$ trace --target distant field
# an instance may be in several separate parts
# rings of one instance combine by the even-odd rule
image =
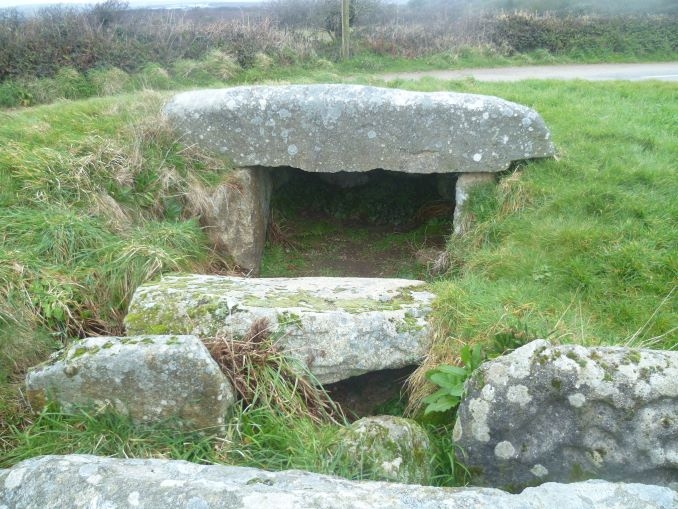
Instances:
[[[181,146],[158,118],[159,107],[170,93],[147,92],[0,111],[0,374],[0,468],[37,454],[79,452],[115,455],[180,457],[194,461],[219,461],[275,468],[306,468],[358,477],[344,464],[328,464],[321,456],[337,425],[311,423],[298,416],[291,419],[263,408],[242,409],[238,417],[246,424],[231,430],[230,442],[208,437],[193,438],[196,447],[186,448],[189,438],[137,430],[114,418],[65,416],[54,409],[37,418],[29,414],[20,396],[22,372],[77,335],[119,333],[129,297],[137,285],[168,271],[227,271],[227,264],[212,253],[198,222],[200,189],[208,189],[223,179],[224,162]],[[438,336],[427,367],[454,360],[462,344],[479,342],[489,354],[542,336],[561,343],[616,344],[672,349],[678,348],[678,156],[678,85],[667,83],[601,83],[534,81],[507,84],[425,79],[417,82],[393,81],[389,86],[428,91],[447,90],[497,95],[535,108],[550,126],[559,155],[553,160],[530,162],[500,177],[498,186],[479,189],[469,203],[478,225],[467,236],[447,240],[450,271],[432,282],[438,297],[435,314]],[[441,484],[459,482],[441,462]],[[327,81],[328,75],[305,78],[300,75],[288,81]],[[413,383],[415,400],[428,390],[420,383]],[[384,84],[376,78],[363,77],[358,81]]]

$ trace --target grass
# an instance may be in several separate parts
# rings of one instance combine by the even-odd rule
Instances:
[[[180,145],[158,117],[163,97],[152,92],[132,96],[63,103],[25,110],[1,112],[0,141],[4,149],[0,155],[0,278],[0,336],[5,340],[0,357],[0,376],[4,379],[25,369],[28,359],[34,359],[31,344],[53,346],[78,335],[122,332],[121,320],[132,292],[140,282],[168,270],[205,270],[217,261],[197,220],[193,198],[226,166]]]
[[[300,277],[311,274],[319,276],[390,277],[410,279],[423,279],[427,277],[428,271],[427,263],[417,259],[417,253],[424,252],[428,249],[436,252],[443,248],[437,245],[442,237],[438,232],[441,225],[449,226],[450,222],[439,223],[433,222],[405,232],[378,231],[367,226],[346,226],[338,224],[323,233],[299,233],[304,226],[309,226],[311,231],[319,225],[327,224],[322,220],[312,221],[301,221],[294,219],[295,233],[288,232],[283,243],[267,243],[262,262],[261,277]]]
[[[120,332],[120,320],[135,286],[165,271],[222,271],[225,266],[212,252],[197,219],[201,208],[195,195],[220,181],[228,164],[180,145],[156,116],[166,95],[147,92],[0,112],[0,343],[0,466],[5,467],[37,454],[85,452],[117,456],[170,457],[208,463],[225,462],[276,469],[301,468],[359,478],[370,475],[337,454],[327,454],[341,426],[286,413],[262,404],[237,407],[225,437],[184,435],[158,429],[138,429],[117,416],[87,414],[67,415],[50,408],[35,416],[28,412],[21,397],[21,377],[26,368],[46,358],[50,351],[80,335]],[[534,81],[507,84],[425,79],[416,82],[394,81],[387,85],[419,90],[449,90],[496,95],[534,107],[550,126],[558,152],[557,159],[531,162],[499,177],[499,186],[478,189],[467,202],[478,222],[466,236],[448,240],[449,272],[433,282],[439,297],[435,308],[436,341],[427,361],[411,382],[413,401],[429,392],[422,373],[439,363],[454,363],[461,344],[481,343],[486,351],[502,351],[541,336],[564,343],[617,344],[672,349],[678,347],[678,162],[678,86],[671,83],[601,83]],[[448,426],[434,433],[440,446],[435,456],[440,484],[454,484],[463,479],[444,439]],[[295,81],[326,81],[327,74],[291,77]],[[271,265],[285,264],[289,255],[279,252]],[[377,77],[356,80],[383,85]]]
[[[530,162],[502,178],[496,190],[482,190],[471,197],[470,209],[480,220],[475,229],[466,236],[449,240],[448,250],[452,263],[450,277],[437,283],[439,324],[443,332],[428,361],[412,380],[415,393],[425,392],[424,370],[455,357],[460,346],[473,341],[488,345],[498,336],[519,334],[526,340],[541,336],[566,343],[645,346],[663,349],[678,349],[678,301],[675,290],[678,280],[678,204],[673,196],[678,189],[678,122],[678,86],[667,83],[600,83],[531,81],[512,85],[427,80],[414,84],[399,82],[392,85],[431,90],[447,89],[496,95],[535,107],[550,126],[559,155],[555,160]]]
[[[5,443],[5,453],[0,460],[0,469],[39,454],[58,454],[83,453],[124,457],[157,457],[186,460],[201,463],[232,463],[274,470],[294,468],[330,473],[340,473],[346,477],[362,478],[364,473],[352,458],[342,454],[337,442],[345,420],[341,412],[322,389],[312,384],[301,369],[275,349],[276,332],[265,319],[253,323],[246,335],[242,339],[213,338],[207,344],[214,358],[223,366],[240,400],[231,413],[226,434],[205,430],[190,433],[180,432],[166,422],[151,426],[139,427],[107,408],[96,410],[85,408],[73,413],[65,413],[53,406],[44,409],[36,416],[15,420],[6,427],[12,436],[11,444]]]
[[[278,413],[239,406],[234,412],[228,434],[219,436],[206,433],[182,433],[164,425],[136,427],[124,417],[111,412],[94,413],[84,409],[76,413],[67,414],[54,408],[47,408],[35,417],[30,424],[20,429],[13,429],[13,447],[3,455],[0,467],[7,467],[21,460],[43,454],[95,454],[103,456],[180,459],[200,463],[232,463],[276,470],[287,468],[302,468],[330,472],[329,465],[323,469],[322,461],[332,462],[329,458],[323,459],[321,452],[331,444],[339,428],[328,424],[320,425],[313,421],[297,417],[293,419]],[[294,432],[280,433],[293,423]],[[299,434],[300,428],[305,428],[305,433]]]
[[[536,50],[524,53],[505,54],[490,46],[462,46],[450,51],[415,58],[393,57],[372,54],[368,52],[360,53],[345,61],[336,63],[335,68],[342,73],[358,74],[425,71],[475,68],[540,65],[614,63],[658,62],[675,60],[675,54],[669,53],[636,54],[592,53],[554,54],[544,50]]]

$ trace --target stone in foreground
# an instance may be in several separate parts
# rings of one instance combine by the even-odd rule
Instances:
[[[429,342],[427,319],[434,296],[420,280],[314,277],[304,278],[268,278],[254,279],[220,276],[187,275],[164,277],[160,282],[143,284],[134,294],[125,323],[129,334],[157,333],[194,334],[203,337],[242,337],[256,319],[265,318],[271,323],[272,332],[278,335],[277,345],[308,368],[320,383],[329,383],[373,371],[401,367],[417,363],[425,356]]]
[[[574,345],[552,346],[547,341],[537,340],[507,355],[483,364],[466,384],[467,395],[460,406],[453,438],[465,453],[464,463],[475,475],[474,484],[511,487],[515,489],[548,481],[569,482],[590,478],[664,485],[678,489],[678,352],[645,350],[620,347],[585,347]]]
[[[233,390],[229,382],[200,340],[194,336],[169,336],[95,337],[76,342],[54,359],[29,371],[26,378],[28,398],[34,411],[39,411],[47,402],[54,401],[65,411],[73,411],[79,408],[109,408],[129,418],[135,423],[150,424],[160,422],[185,429],[213,431],[223,428],[227,411],[234,401]]]
[[[394,416],[372,416],[360,419],[351,424],[343,434],[339,444],[339,450],[359,463],[363,472],[370,472],[371,479],[413,484],[431,484],[433,475],[431,461],[432,457],[431,448],[427,434],[421,426],[413,420]]]
[[[598,509],[676,509],[678,502],[678,494],[668,488],[638,484],[628,484],[591,481],[565,485],[550,483],[514,495],[492,488],[440,488],[378,482],[359,482],[300,471],[269,472],[252,468],[193,464],[182,461],[151,459],[142,460],[105,458],[81,455],[67,456],[47,456],[27,460],[8,470],[0,470],[0,506],[14,509],[106,508],[183,509],[252,509],[275,508],[314,509],[445,509],[550,509],[557,508]]]
[[[495,97],[447,92],[426,93],[355,85],[320,85],[260,86],[185,92],[177,95],[165,106],[164,113],[179,132],[188,140],[228,157],[236,167],[264,166],[269,167],[289,166],[311,172],[362,172],[378,168],[411,173],[457,173],[496,172],[508,169],[513,161],[554,156],[554,151],[549,132],[540,116],[530,108]]]

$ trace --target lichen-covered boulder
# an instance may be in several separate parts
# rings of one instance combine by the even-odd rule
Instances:
[[[543,340],[537,340],[507,355],[483,364],[472,376],[466,386],[467,394],[459,408],[453,438],[465,453],[463,461],[474,475],[473,483],[518,489],[547,481],[570,482],[589,478],[646,483],[678,487],[678,352],[610,347],[554,346]]]
[[[267,319],[278,338],[276,345],[307,367],[320,383],[328,383],[377,370],[402,367],[419,362],[426,354],[429,343],[427,319],[434,296],[421,281],[396,279],[344,278],[268,278],[252,279],[235,277],[196,275],[165,276],[161,281],[142,285],[135,292],[124,323],[129,334],[194,334],[204,337],[242,337],[256,319]]]
[[[668,488],[655,486],[591,481],[564,485],[548,483],[516,495],[489,488],[445,488],[378,482],[362,482],[299,471],[269,472],[253,468],[215,465],[201,465],[180,461],[153,459],[119,459],[80,455],[66,456],[44,456],[23,461],[10,469],[0,470],[0,507],[13,509],[112,508],[179,509],[258,509],[266,508],[331,509],[551,509],[555,507],[583,509],[676,509],[678,502],[678,494]]]
[[[346,454],[361,466],[364,472],[369,472],[371,478],[381,480],[412,484],[430,484],[433,476],[431,448],[427,434],[422,427],[413,420],[392,416],[375,416],[362,418],[350,425],[342,435],[337,447],[342,454]]]
[[[530,108],[495,97],[447,92],[426,93],[355,85],[326,84],[320,85],[254,86],[184,92],[174,97],[164,108],[165,115],[186,139],[226,156],[238,167],[260,166],[273,167],[289,166],[312,172],[361,172],[378,168],[411,173],[496,172],[508,169],[512,161],[553,156],[554,151],[549,132],[540,116]]]
[[[224,425],[224,419],[234,400],[233,390],[229,382],[200,340],[194,336],[166,335],[161,336],[107,337],[93,337],[76,342],[49,361],[29,371],[26,378],[27,394],[32,407],[36,412],[51,400],[67,411],[95,407],[100,408],[107,407],[129,418],[136,423],[150,424],[161,422],[165,424],[191,430],[219,431]]]

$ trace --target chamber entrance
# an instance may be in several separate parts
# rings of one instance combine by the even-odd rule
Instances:
[[[455,174],[412,174],[375,169],[369,172],[312,173],[293,168],[277,168],[271,171],[274,191],[271,200],[271,214],[261,272],[261,276],[335,276],[423,278],[443,248],[447,237],[451,232],[454,207]]]

